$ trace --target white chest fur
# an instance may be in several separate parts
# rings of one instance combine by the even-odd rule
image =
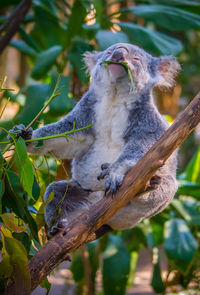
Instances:
[[[123,135],[125,129],[127,125],[128,114],[127,109],[124,103],[120,98],[103,96],[96,106],[96,121],[95,125],[96,137],[96,144],[102,146],[104,153],[112,154],[111,159],[112,159],[119,154],[122,149],[124,144]]]
[[[80,158],[76,161],[74,163],[72,171],[73,177],[75,179],[80,183],[83,188],[90,189],[94,191],[104,189],[105,180],[99,181],[98,182],[97,177],[101,171],[101,165],[107,162],[112,163],[116,161],[120,154],[124,146],[124,142],[123,135],[127,125],[128,115],[128,111],[125,104],[122,99],[103,96],[96,105],[95,111],[96,113],[96,118],[94,126],[95,130],[95,139],[93,144],[87,152]]]

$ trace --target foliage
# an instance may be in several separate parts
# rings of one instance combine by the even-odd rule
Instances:
[[[33,120],[49,100],[58,79],[58,73],[63,74],[57,86],[60,90],[60,95],[50,103],[48,110],[40,114],[38,119],[44,124],[57,121],[60,117],[70,111],[75,104],[75,98],[80,97],[89,80],[83,67],[82,55],[85,51],[102,50],[117,42],[131,42],[142,47],[151,53],[156,55],[165,54],[179,55],[182,60],[186,65],[191,63],[193,55],[193,66],[183,73],[181,77],[182,81],[186,81],[199,65],[198,51],[199,46],[192,40],[200,38],[196,30],[200,28],[200,5],[198,1],[178,0],[169,1],[145,0],[135,1],[137,5],[128,7],[126,1],[84,0],[75,0],[70,4],[64,0],[35,0],[32,5],[32,9],[21,25],[18,34],[20,38],[11,40],[10,45],[15,48],[25,56],[29,66],[29,73],[26,84],[15,94],[10,89],[5,89],[2,81],[0,89],[4,99],[0,100],[2,110],[6,98],[19,106],[17,114],[9,120],[0,121],[0,138],[2,142],[7,135],[8,130],[18,123],[22,123],[26,126]],[[200,203],[200,150],[199,148],[183,173],[179,175],[179,189],[176,197],[170,206],[164,212],[150,220],[145,221],[133,229],[121,232],[116,232],[93,243],[87,245],[92,281],[94,286],[98,268],[102,271],[104,294],[125,294],[126,287],[133,283],[135,270],[137,262],[138,252],[144,246],[152,249],[154,267],[151,285],[156,292],[164,292],[167,286],[174,283],[163,280],[160,269],[160,255],[158,246],[163,244],[169,263],[169,274],[174,274],[174,282],[186,289],[190,282],[194,280],[200,261],[200,254],[198,243],[200,236],[200,217],[199,213]],[[28,261],[40,248],[47,240],[47,231],[44,221],[44,212],[43,195],[46,187],[55,177],[57,171],[65,165],[57,159],[51,157],[27,156],[25,141],[14,138],[15,154],[5,146],[0,153],[0,201],[1,235],[0,290],[4,290],[11,277],[25,294],[31,286],[27,265]],[[75,281],[78,285],[85,281],[86,274],[82,258],[79,252],[74,252],[71,270]],[[8,8],[9,5],[16,5],[21,1],[13,0],[1,2],[0,7]],[[41,286],[49,290],[49,285],[46,279]],[[37,128],[40,122],[34,121],[32,128]],[[6,21],[8,17],[1,17],[0,22]]]

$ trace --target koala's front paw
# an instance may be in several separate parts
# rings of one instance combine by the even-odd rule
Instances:
[[[9,130],[10,133],[14,133],[16,134],[16,138],[22,137],[24,140],[31,139],[33,131],[33,129],[31,127],[27,130],[26,130],[24,125],[22,124],[18,125],[17,125],[13,127],[13,128]],[[13,141],[10,135],[7,136],[10,141]]]
[[[114,172],[110,172],[109,175],[108,179],[106,180],[105,187],[105,194],[109,191],[111,191],[112,194],[114,194],[122,183],[124,178],[124,175],[119,174]]]
[[[124,175],[118,172],[117,169],[110,164],[108,163],[103,163],[101,167],[102,171],[98,177],[96,178],[99,180],[104,179],[106,175],[107,177],[108,175],[108,179],[106,180],[105,187],[105,195],[110,190],[113,195],[122,183],[124,178]]]

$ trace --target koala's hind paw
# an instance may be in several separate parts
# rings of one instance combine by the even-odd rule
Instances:
[[[152,190],[157,189],[158,185],[159,186],[161,182],[161,177],[157,175],[154,175],[150,180],[150,187]]]
[[[22,137],[24,140],[31,139],[33,131],[33,129],[31,127],[27,130],[26,130],[24,125],[22,124],[18,125],[17,125],[13,127],[13,128],[8,131],[11,133],[15,133],[17,138]],[[9,135],[7,136],[10,141],[13,141],[12,137]]]
[[[49,231],[49,235],[52,236],[54,236],[56,234],[62,229],[69,224],[68,223],[67,221],[58,221],[54,226],[53,225]]]
[[[145,190],[146,192],[150,192],[156,190],[160,184],[161,182],[161,177],[157,175],[154,175],[150,180],[148,184],[147,185],[146,189]]]

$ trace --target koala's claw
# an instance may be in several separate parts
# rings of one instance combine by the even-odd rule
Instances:
[[[18,125],[17,125],[13,127],[13,128],[9,130],[10,133],[14,133],[16,134],[16,138],[22,137],[24,140],[31,139],[33,131],[33,129],[31,127],[27,130],[26,130],[24,125],[22,124]],[[11,141],[13,141],[12,137],[9,135],[6,137]]]
[[[105,187],[105,196],[108,192],[109,191],[113,194],[115,193],[122,183],[124,178],[124,176],[120,175],[118,176],[114,175],[116,176],[111,176],[106,180]]]

